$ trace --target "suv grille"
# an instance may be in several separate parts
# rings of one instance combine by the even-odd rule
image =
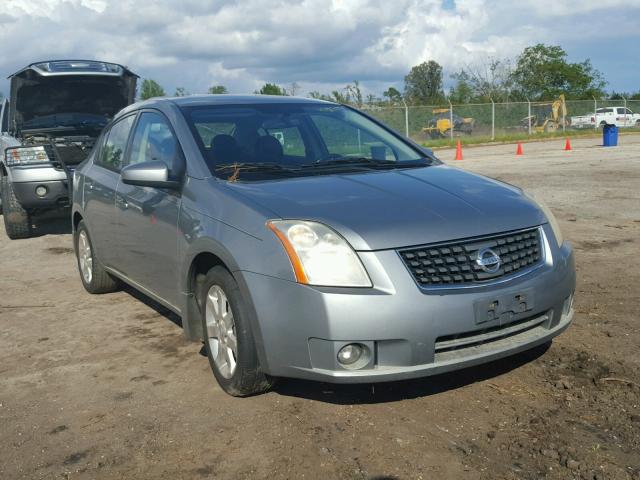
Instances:
[[[430,245],[398,251],[417,282],[422,287],[452,286],[481,283],[512,275],[538,264],[542,257],[542,251],[539,227],[528,230],[452,242],[444,244]],[[477,261],[479,252],[489,249],[500,257],[500,266],[494,271],[496,264],[486,265],[484,269]],[[483,258],[491,256],[489,251]]]

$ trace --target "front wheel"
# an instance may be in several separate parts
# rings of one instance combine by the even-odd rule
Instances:
[[[115,291],[119,288],[119,282],[108,273],[95,257],[95,252],[86,226],[82,220],[77,226],[74,237],[74,243],[80,277],[86,291],[93,294],[109,293]]]
[[[31,217],[28,211],[24,209],[17,199],[12,186],[7,177],[3,176],[0,181],[0,186],[2,202],[3,216],[5,228],[7,235],[10,239],[20,239],[32,237],[32,230]]]
[[[264,392],[273,386],[274,379],[262,372],[258,359],[248,315],[248,309],[235,280],[223,266],[216,266],[207,273],[199,294],[205,347],[211,368],[217,381],[225,392],[233,396],[243,397]]]

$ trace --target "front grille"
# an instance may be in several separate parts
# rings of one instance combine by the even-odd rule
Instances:
[[[400,250],[399,254],[420,286],[427,287],[457,286],[471,284],[480,284],[493,281],[502,277],[513,275],[540,263],[542,258],[542,246],[539,227],[527,230],[451,242],[442,244],[430,245]],[[477,262],[479,254],[486,249],[491,249],[482,256],[489,257],[492,251],[500,257],[500,265],[494,272],[495,264],[483,267]]]

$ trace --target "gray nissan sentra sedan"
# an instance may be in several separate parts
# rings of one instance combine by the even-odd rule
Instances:
[[[294,377],[333,382],[380,382],[431,375],[501,358],[549,341],[570,325],[576,274],[573,255],[550,210],[517,187],[447,166],[427,151],[369,117],[349,107],[321,101],[289,97],[216,95],[150,100],[124,108],[105,129],[90,157],[75,172],[73,186],[74,238],[81,280],[89,293],[111,292],[124,281],[181,316],[186,337],[204,341],[214,375],[226,393],[241,396],[266,391],[277,377]]]

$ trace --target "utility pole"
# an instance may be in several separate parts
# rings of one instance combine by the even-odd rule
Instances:
[[[409,114],[408,107],[405,101],[404,97],[401,97],[402,102],[404,106],[405,114],[405,135],[408,139],[409,137]]]
[[[492,141],[495,140],[495,104],[492,98],[490,98],[492,106],[492,128],[491,139]]]
[[[452,104],[450,100],[448,100],[448,102],[450,107],[449,111],[450,109],[450,138],[453,143],[454,133],[453,112],[453,108]]]

